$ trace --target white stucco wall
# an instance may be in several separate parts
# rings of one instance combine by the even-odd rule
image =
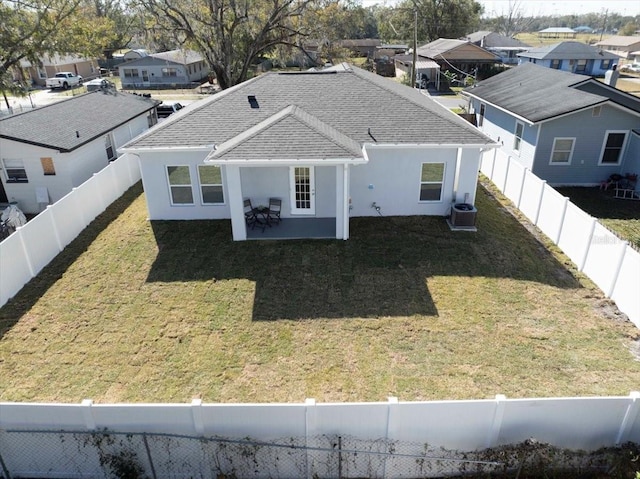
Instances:
[[[4,171],[0,176],[9,201],[17,201],[20,209],[27,213],[39,213],[43,207],[36,200],[36,187],[47,187],[50,203],[54,203],[70,192],[72,188],[81,185],[95,173],[101,170],[109,164],[106,152],[104,137],[100,137],[68,153],[61,153],[57,150],[22,143],[5,139],[0,139],[0,156],[3,158],[23,160],[28,179],[28,183],[7,183]],[[112,132],[115,148],[122,145],[144,131],[148,128],[146,113],[119,127]],[[40,158],[52,157],[56,175],[44,175]]]

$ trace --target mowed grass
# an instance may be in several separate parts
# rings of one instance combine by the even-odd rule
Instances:
[[[59,401],[76,403],[87,397],[99,402],[187,402],[197,396],[208,402],[299,402],[311,396],[319,401],[383,401],[391,395],[407,400],[491,398],[499,392],[510,397],[625,395],[640,385],[640,364],[634,356],[639,333],[586,279],[572,274],[563,255],[550,252],[483,189],[478,193],[478,233],[451,232],[441,217],[354,218],[349,241],[272,241],[232,242],[229,221],[149,222],[142,190],[138,184],[117,201],[0,311],[0,401]]]
[[[640,201],[636,200],[615,198],[613,188],[604,191],[597,188],[576,187],[556,188],[563,195],[570,198],[572,202],[591,215],[599,219],[601,223],[607,227],[621,238],[627,241],[640,252]]]

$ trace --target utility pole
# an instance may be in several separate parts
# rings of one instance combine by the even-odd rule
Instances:
[[[412,66],[411,77],[411,84],[412,88],[415,88],[416,80],[416,74],[417,52],[417,24],[418,14],[417,7],[414,7],[414,19],[413,52]]]

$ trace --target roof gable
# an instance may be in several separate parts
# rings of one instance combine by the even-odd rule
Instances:
[[[335,131],[331,136],[335,141],[338,133],[359,145],[376,142],[387,144],[402,143],[420,144],[479,145],[492,144],[491,140],[467,122],[415,90],[369,72],[346,65],[340,70],[329,72],[267,73],[203,100],[180,115],[165,122],[129,144],[127,149],[184,148],[203,147],[207,145],[221,145],[291,106],[299,107],[303,112],[291,113],[298,122],[307,114],[316,119],[305,124],[310,128],[313,123],[325,124]],[[248,96],[254,96],[260,108],[251,108]]]
[[[20,142],[68,152],[73,150],[111,131],[155,107],[158,102],[138,96],[119,92],[106,93],[97,91],[88,93],[22,113],[0,119],[0,137]]]
[[[291,105],[219,146],[216,150],[208,159],[229,161],[258,159],[263,160],[283,159],[312,160],[332,158],[362,158],[361,148],[358,143],[296,106]]]
[[[470,59],[477,60],[499,61],[499,57],[493,53],[486,50],[474,44],[467,41],[454,39],[439,39],[418,48],[417,52],[419,56],[435,59],[460,60]]]

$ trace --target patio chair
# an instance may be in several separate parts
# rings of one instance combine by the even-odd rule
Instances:
[[[257,214],[257,210],[253,207],[250,199],[245,199],[243,205],[244,203],[244,212],[245,218],[247,225],[254,229],[257,224],[264,232],[265,226],[260,220]]]
[[[270,223],[274,222],[279,224],[281,220],[280,213],[281,215],[281,205],[282,201],[278,198],[270,198],[269,201],[267,220]]]

